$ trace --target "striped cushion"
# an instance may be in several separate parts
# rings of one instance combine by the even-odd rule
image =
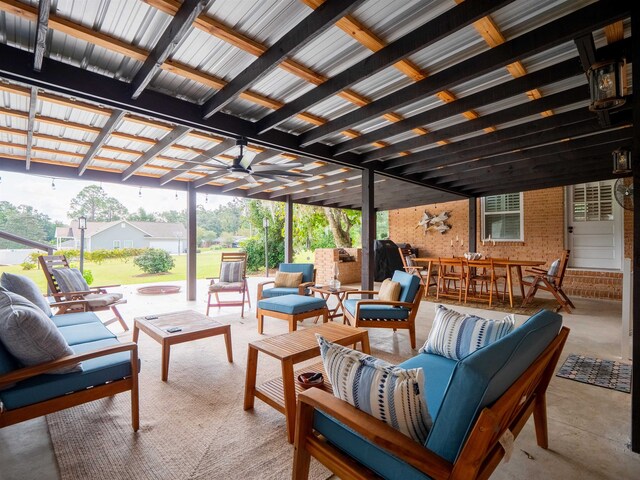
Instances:
[[[435,318],[428,338],[424,346],[420,349],[420,353],[426,353],[437,354],[455,360],[460,360],[475,351],[501,338],[513,330],[516,318],[512,315],[507,316],[501,321],[488,320],[472,315],[462,314],[447,308],[441,305],[437,305]]]
[[[78,269],[72,268],[58,268],[53,270],[53,275],[59,287],[61,292],[82,292],[89,291],[90,289],[82,274]]]
[[[325,370],[329,377],[335,396],[387,424],[418,442],[424,444],[432,424],[431,418],[428,412],[426,398],[424,391],[424,374],[422,368],[406,370],[357,351],[327,341],[321,335],[317,335]]]
[[[230,283],[240,282],[243,280],[244,266],[244,261],[235,261],[233,262],[222,262],[221,265],[220,277],[220,281]]]

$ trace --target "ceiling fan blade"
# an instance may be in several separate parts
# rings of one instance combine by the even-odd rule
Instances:
[[[285,164],[276,164],[262,165],[258,165],[252,168],[253,171],[256,172],[263,170],[267,170],[272,169],[275,167],[283,169],[287,169],[296,168],[304,166],[304,164],[300,163],[287,163]]]
[[[314,175],[307,173],[289,172],[285,170],[271,169],[269,170],[263,170],[253,171],[253,174],[268,175],[286,176],[295,177],[310,177]]]
[[[245,169],[249,167],[253,161],[257,154],[257,153],[253,151],[245,150],[240,160],[239,164]]]
[[[210,157],[209,160],[214,161],[220,164],[224,168],[229,167],[229,165],[228,163],[213,157]],[[212,166],[214,166],[213,164]]]
[[[245,176],[245,179],[247,184],[258,183],[258,180],[255,178],[250,174],[249,174]]]

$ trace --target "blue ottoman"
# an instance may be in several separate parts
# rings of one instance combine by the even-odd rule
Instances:
[[[258,333],[263,334],[263,321],[265,315],[271,317],[289,321],[289,332],[297,330],[297,322],[312,317],[317,317],[322,316],[325,324],[328,320],[328,311],[325,300],[321,298],[293,294],[261,299],[257,304]]]

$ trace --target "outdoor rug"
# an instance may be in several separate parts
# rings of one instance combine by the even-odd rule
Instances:
[[[606,360],[582,355],[570,354],[561,367],[556,376],[584,383],[598,386],[623,392],[630,393],[631,379],[631,365],[615,361]]]
[[[294,447],[287,442],[284,416],[256,398],[254,410],[243,411],[243,402],[247,343],[259,337],[255,319],[250,312],[245,319],[233,316],[216,317],[220,322],[231,324],[234,364],[227,363],[223,335],[178,345],[172,348],[168,382],[161,382],[161,346],[141,332],[139,342],[139,353],[142,363],[140,377],[140,429],[136,434],[131,427],[129,392],[121,394],[48,415],[47,420],[62,480],[81,479],[135,480],[150,479],[243,479],[290,479]],[[280,364],[272,358],[260,355],[258,367],[258,383],[281,374]],[[310,478],[317,480],[329,478],[332,473],[312,458]],[[286,333],[286,322],[270,322],[268,334]],[[121,340],[130,341],[131,333],[121,335]]]
[[[467,303],[458,301],[456,297],[441,296],[437,301],[435,295],[430,295],[425,300],[446,305],[462,306],[477,309],[498,311],[508,313],[527,315],[532,315],[543,309],[555,310],[559,303],[553,298],[535,297],[524,307],[520,306],[522,302],[522,297],[514,295],[514,307],[510,307],[508,297],[504,301],[499,298],[496,302],[495,298],[490,308],[487,301],[478,301],[469,299]]]

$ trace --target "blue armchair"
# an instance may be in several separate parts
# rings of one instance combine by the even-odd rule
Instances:
[[[401,289],[398,301],[389,301],[362,299],[351,299],[350,296],[361,294],[377,294],[377,291],[365,291],[359,290],[347,292],[344,307],[345,318],[352,326],[370,328],[382,328],[405,329],[409,330],[411,348],[416,348],[415,325],[415,319],[425,287],[418,276],[397,270],[393,274],[392,281],[400,283]]]
[[[561,328],[561,316],[549,311],[541,311],[529,319],[524,325],[497,341],[457,361],[433,354],[422,353],[398,365],[404,368],[424,368],[426,400],[434,423],[423,445],[327,392],[314,388],[299,394],[292,479],[307,479],[311,454],[342,479],[465,479],[488,478],[505,454],[500,439],[508,429],[516,437],[533,413],[538,446],[547,449],[548,443],[545,393],[569,332],[566,327]]]
[[[264,298],[270,298],[278,296],[293,294],[306,295],[310,294],[308,287],[315,283],[316,272],[313,263],[281,263],[278,271],[288,273],[302,273],[302,283],[297,287],[279,287],[263,288],[267,285],[274,284],[275,280],[266,281],[258,284],[257,297],[258,301]]]

